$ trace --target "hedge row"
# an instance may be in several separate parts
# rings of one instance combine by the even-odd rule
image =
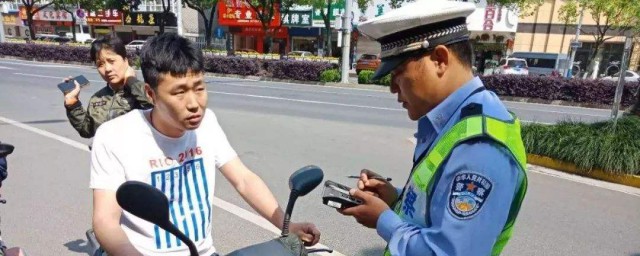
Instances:
[[[487,88],[502,96],[508,96],[549,100],[559,100],[572,102],[605,105],[612,104],[617,83],[611,81],[571,79],[529,76],[503,75],[497,76],[485,76],[481,78]],[[334,82],[339,80],[339,73],[327,70],[339,68],[335,63],[289,60],[265,60],[223,56],[205,55],[205,71],[214,73],[231,74],[246,76],[263,76],[289,80]],[[61,45],[48,45],[5,43],[0,45],[0,56],[12,56],[30,59],[78,62],[89,63],[89,48]],[[639,82],[630,82],[625,84],[623,93],[622,104],[625,107],[634,103],[634,95],[638,90]],[[361,71],[358,78],[359,83],[390,85],[390,75],[378,81],[371,81],[373,71]],[[134,64],[137,62],[137,53],[135,51],[127,53]],[[320,79],[325,70],[324,79]]]
[[[553,78],[549,77],[526,76],[510,75],[481,76],[481,78],[485,86],[490,90],[501,96],[510,96],[528,98],[534,98],[548,100],[558,100],[581,103],[608,105],[613,103],[617,82],[602,80]],[[621,103],[624,106],[631,106],[635,101],[634,95],[638,90],[640,84],[637,82],[626,82],[624,86],[623,95]]]
[[[204,61],[205,71],[214,73],[229,74],[233,74],[245,76],[266,76],[280,79],[310,81],[320,81],[320,76],[323,71],[333,68],[337,68],[337,65],[326,62],[320,62],[289,60],[263,60],[234,57],[204,55]],[[71,62],[90,63],[89,48],[63,45],[46,45],[32,44],[2,43],[0,46],[0,56],[10,56],[36,60],[41,61],[62,61]],[[130,60],[135,64],[139,61],[137,51],[129,51],[127,54]]]

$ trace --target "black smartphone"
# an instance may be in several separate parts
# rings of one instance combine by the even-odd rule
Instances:
[[[76,81],[81,85],[79,86],[84,87],[90,84],[89,80],[85,77],[82,75],[80,75],[66,82],[65,82],[58,84],[58,88],[65,94],[66,94],[76,88],[75,87],[74,81]]]

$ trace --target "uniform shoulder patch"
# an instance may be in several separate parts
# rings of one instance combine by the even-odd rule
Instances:
[[[491,192],[493,184],[488,178],[476,173],[464,171],[456,174],[451,185],[448,202],[448,209],[451,215],[458,219],[464,220],[472,218],[479,212]]]

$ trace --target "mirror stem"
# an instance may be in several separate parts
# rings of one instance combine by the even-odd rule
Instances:
[[[298,195],[297,191],[293,190],[292,190],[290,194],[287,206],[285,213],[282,231],[281,237],[282,236],[284,237],[288,235],[289,231],[289,225],[293,208],[298,196]]]

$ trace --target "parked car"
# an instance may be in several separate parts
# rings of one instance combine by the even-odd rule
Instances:
[[[126,49],[129,50],[140,50],[144,44],[146,42],[143,40],[134,40],[132,41],[126,45],[125,46]]]
[[[638,82],[640,79],[640,75],[636,72],[629,70],[627,70],[624,75],[624,81],[627,82]],[[614,81],[618,81],[620,73],[619,72],[610,76],[606,76],[602,78],[603,80]]]
[[[376,71],[379,66],[381,62],[381,61],[378,55],[372,54],[362,54],[360,58],[357,60],[355,70],[356,68],[356,73],[358,74],[363,70],[369,70]]]
[[[302,57],[302,58],[314,56],[313,53],[306,51],[292,51],[287,54],[287,57],[296,57],[298,58]]]
[[[526,60],[528,69],[530,75],[547,76],[561,76],[567,72],[568,66],[569,57],[565,54],[555,53],[531,52],[514,52],[510,57],[514,58],[518,58]]]
[[[528,65],[525,59],[517,58],[505,58],[507,59],[502,59],[499,63],[497,68],[495,69],[494,74],[498,74],[521,75],[529,75]]]

